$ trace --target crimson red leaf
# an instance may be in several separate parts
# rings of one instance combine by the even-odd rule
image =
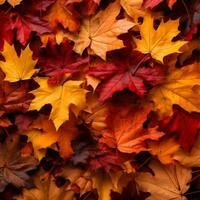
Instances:
[[[150,67],[145,67],[144,62],[150,59],[148,55],[147,56],[138,52],[133,52],[127,58],[127,54],[114,57],[113,62],[109,63],[98,64],[93,67],[89,69],[88,74],[103,80],[102,84],[100,85],[98,89],[100,96],[100,100],[103,101],[111,97],[115,92],[120,91],[126,88],[140,96],[144,95],[146,91],[146,87],[145,86],[144,81],[148,82],[154,85],[160,80],[162,79],[162,72],[160,66]]]
[[[169,134],[176,133],[177,133],[179,137],[179,139],[178,141],[183,148],[188,151],[189,150],[190,150],[194,143],[195,142],[198,131],[199,128],[200,130],[200,114],[198,113],[192,112],[194,113],[190,113],[186,111],[179,106],[178,105],[174,105],[173,108],[173,115],[169,117],[168,117],[162,121],[161,128],[165,133],[171,133]]]

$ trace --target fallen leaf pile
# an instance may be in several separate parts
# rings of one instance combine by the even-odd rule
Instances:
[[[189,200],[200,200],[200,0],[41,0],[0,0],[0,163],[0,200]]]

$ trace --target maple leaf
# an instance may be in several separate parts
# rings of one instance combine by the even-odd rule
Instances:
[[[96,96],[92,95],[88,95],[87,104],[88,104],[86,109],[83,110],[86,112],[82,113],[81,112],[81,117],[84,119],[85,123],[89,125],[89,126],[92,131],[93,132],[98,134],[103,130],[107,128],[106,118],[108,111],[108,105],[104,103],[99,104],[98,98]]]
[[[143,2],[143,0],[120,0],[120,3],[123,8],[129,16],[133,18],[135,20],[137,20],[138,16],[142,16],[144,15],[144,11],[141,9]]]
[[[59,187],[56,186],[55,180],[52,175],[45,174],[44,172],[39,172],[34,178],[34,180],[35,188],[29,189],[25,189],[21,195],[15,197],[16,199],[17,200],[35,200],[37,197],[37,200],[58,200],[62,199],[63,200],[67,200],[72,199],[73,195],[74,194],[66,190],[66,185]]]
[[[115,57],[114,56],[113,63],[107,63],[97,64],[93,66],[89,69],[88,74],[101,79],[105,81],[99,86],[98,91],[100,95],[100,101],[104,101],[112,96],[115,92],[120,91],[127,88],[138,95],[142,97],[147,90],[143,82],[145,81],[154,85],[162,79],[162,72],[159,66],[151,67],[144,67],[145,62],[150,58],[138,52],[131,53],[127,58],[128,53],[127,52],[123,54]]]
[[[28,137],[28,141],[30,141],[32,143],[35,155],[40,161],[44,155],[44,152],[41,151],[48,147],[49,147],[53,144],[56,143],[59,137],[59,133],[57,132],[56,131],[54,126],[52,122],[48,120],[49,119],[44,116],[40,116],[34,121],[33,122],[27,131],[24,131],[20,134],[27,135]]]
[[[0,143],[0,178],[1,176],[0,183],[0,191],[2,192],[7,184],[11,183],[16,186],[19,187],[30,186],[29,177],[26,172],[31,170],[35,168],[38,163],[36,159],[32,156],[22,156],[20,150],[20,144],[19,137],[16,135],[12,135],[14,136],[9,136],[4,143]]]
[[[11,6],[15,7],[15,6],[20,4],[22,1],[23,0],[7,0],[7,1]],[[0,0],[0,5],[5,3],[6,0]]]
[[[66,1],[64,0],[56,0],[56,1],[51,7],[46,16],[44,16],[44,19],[48,21],[53,29],[55,29],[58,25],[59,23],[62,24],[65,29],[67,29],[68,27],[69,31],[70,31],[74,32],[78,30],[79,26],[79,21],[76,16],[75,16],[67,9],[66,5]]]
[[[39,17],[26,14],[22,13],[15,12],[10,14],[12,19],[14,19],[16,20],[12,22],[12,26],[16,31],[16,35],[18,40],[22,45],[26,45],[28,40],[29,40],[32,32],[36,32],[39,34],[49,33],[50,32],[50,28],[48,27],[48,23],[45,21],[40,19]]]
[[[177,200],[184,200],[188,199],[184,196],[184,193],[188,190],[189,186],[188,184],[191,179],[192,175],[191,173],[191,169],[185,168],[180,165],[176,164],[177,165],[163,165],[161,164],[157,161],[150,161],[152,162],[148,165],[152,170],[154,173],[154,175],[148,172],[142,172],[137,174],[135,180],[141,191],[151,193],[151,196],[147,197],[146,200],[156,200],[163,199],[168,200],[172,199]]]
[[[122,48],[124,47],[123,43],[119,38],[118,40],[117,36],[123,33],[125,33],[131,28],[134,26],[134,23],[129,21],[126,19],[115,20],[118,15],[120,11],[120,6],[119,2],[115,2],[111,4],[105,9],[106,10],[100,11],[94,16],[90,18],[86,19],[84,19],[80,28],[80,30],[79,34],[75,35],[71,35],[69,38],[73,40],[75,43],[74,47],[74,51],[80,54],[82,54],[85,48],[90,47],[94,54],[99,56],[103,59],[105,60],[106,58],[106,52],[109,51]]]
[[[158,158],[162,164],[169,164],[173,163],[174,159],[173,160],[173,156],[179,149],[180,145],[176,142],[175,138],[171,137],[167,138],[163,138],[162,140],[158,141],[149,141],[148,144],[150,152],[153,155],[157,155]]]
[[[82,81],[74,81],[70,80],[61,85],[53,87],[50,87],[47,82],[47,78],[41,78],[37,77],[35,80],[40,86],[39,88],[31,92],[35,97],[32,101],[30,105],[29,110],[37,110],[39,111],[43,106],[47,104],[51,104],[52,108],[50,116],[50,119],[52,119],[57,130],[65,121],[69,120],[69,108],[73,106],[72,110],[77,116],[79,112],[79,111],[84,108],[86,104],[86,100],[85,98],[87,91],[79,86],[84,82]]]
[[[172,133],[177,133],[179,137],[178,140],[179,144],[186,150],[189,151],[193,145],[196,139],[196,137],[198,133],[198,129],[200,129],[200,114],[198,113],[189,113],[184,110],[180,107],[176,105],[177,106],[173,106],[173,115],[163,120],[160,125],[162,129],[164,132],[174,134]]]
[[[97,8],[100,3],[101,0],[67,0],[66,5],[69,6],[73,5],[73,9],[79,13],[81,13],[83,15],[89,16],[93,14],[95,14],[95,12]]]
[[[178,29],[179,23],[179,19],[175,20],[169,20],[166,22],[161,21],[159,27],[155,30],[153,26],[154,20],[150,13],[146,13],[144,17],[144,19],[142,25],[139,25],[140,35],[141,33],[141,39],[138,39],[134,38],[134,40],[137,46],[136,50],[146,54],[149,53],[155,59],[163,63],[163,58],[168,55],[174,53],[180,53],[179,49],[185,44],[188,42],[184,41],[180,41],[172,42],[172,39],[179,34],[180,31]]]
[[[181,149],[174,154],[173,158],[178,161],[183,165],[187,167],[200,167],[200,136],[199,134],[190,152],[185,151],[182,149]]]
[[[161,132],[156,131],[157,127],[145,129],[143,128],[143,124],[147,119],[147,117],[151,110],[151,106],[149,105],[144,107],[140,107],[136,108],[124,105],[119,108],[114,107],[114,109],[110,111],[113,115],[108,116],[108,123],[112,130],[103,132],[103,138],[101,138],[100,142],[102,142],[108,145],[109,146],[116,144],[117,149],[122,152],[125,153],[139,153],[139,152],[147,150],[145,142],[147,140],[157,140],[165,134]],[[119,114],[114,114],[114,113],[118,113]]]
[[[27,45],[26,49],[21,51],[20,57],[18,57],[16,52],[14,48],[15,47],[10,45],[6,42],[4,42],[4,48],[2,54],[4,57],[6,61],[5,62],[1,61],[0,62],[0,66],[2,70],[5,74],[6,76],[4,80],[11,82],[15,82],[21,80],[25,80],[30,79],[37,70],[35,69],[34,68],[37,62],[37,61],[32,59],[32,52],[28,46]]]
[[[80,58],[80,56],[76,55],[75,56],[73,50],[72,52],[73,47],[74,46],[69,43],[69,41],[64,41],[66,42],[63,42],[59,45],[57,45],[50,43],[47,44],[46,48],[42,48],[39,53],[38,64],[40,68],[40,74],[42,75],[49,76],[48,83],[52,84],[53,85],[59,84],[60,81],[65,74],[72,74],[77,72],[80,71],[80,67],[89,62],[89,61],[88,57],[84,58]]]
[[[165,78],[160,84],[156,86],[150,91],[149,96],[148,98],[154,102],[155,110],[159,111],[158,114],[162,117],[166,116],[170,116],[172,113],[172,104],[176,104],[180,106],[184,109],[189,112],[196,111],[194,112],[199,112],[200,110],[200,103],[197,99],[199,98],[199,94],[195,90],[194,86],[199,85],[200,85],[199,66],[198,62],[190,65],[182,67],[181,69],[177,69],[172,67],[169,68],[168,73]]]
[[[16,9],[9,13],[9,20],[11,21],[11,25],[12,29],[16,34],[16,38],[22,45],[26,45],[28,41],[30,38],[32,32],[36,32],[39,35],[51,32],[49,25],[45,20],[41,19],[41,17],[46,9],[55,1],[53,0],[43,0],[41,4],[41,0],[30,0],[28,1],[23,1],[20,5],[16,7]]]
[[[40,161],[44,156],[44,150],[57,142],[58,143],[60,155],[65,159],[66,159],[70,158],[73,153],[73,150],[71,146],[71,142],[78,134],[77,135],[77,130],[75,126],[75,120],[70,119],[70,122],[65,122],[59,130],[60,131],[56,131],[56,130],[53,123],[45,116],[40,116],[33,122],[27,131],[20,133],[28,136],[28,140],[32,143],[34,150],[35,155]]]

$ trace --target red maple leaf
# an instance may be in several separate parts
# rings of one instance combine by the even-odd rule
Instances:
[[[163,131],[170,134],[174,133],[178,134],[179,138],[178,139],[179,144],[186,150],[189,151],[193,145],[196,140],[197,132],[198,134],[198,129],[200,129],[200,114],[194,112],[190,113],[186,111],[179,106],[178,105],[174,105],[173,108],[173,115],[169,117],[168,117],[162,121],[161,126],[162,131]]]
[[[73,46],[69,41],[65,41],[59,45],[54,44],[52,43],[48,43],[46,48],[42,48],[40,52],[38,63],[41,69],[40,74],[50,77],[49,79],[49,83],[53,85],[58,83],[63,76],[63,75],[67,73],[72,73],[70,74],[80,71],[79,67],[87,63],[88,63],[89,59],[88,57],[84,58],[81,57],[76,54],[71,50],[73,50]]]
[[[138,52],[134,52],[127,56],[127,52],[125,50],[124,54],[118,56],[114,56],[113,62],[107,63],[97,64],[97,65],[89,69],[88,74],[103,80],[102,84],[99,86],[98,91],[100,95],[100,101],[104,101],[112,96],[115,92],[120,91],[126,88],[140,96],[142,96],[147,91],[144,82],[151,83],[153,85],[162,79],[162,71],[159,65],[152,67],[145,67],[145,62],[151,58],[147,55],[147,56]]]

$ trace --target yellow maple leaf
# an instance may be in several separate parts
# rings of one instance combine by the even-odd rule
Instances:
[[[79,23],[78,19],[74,16],[73,15],[67,8],[65,4],[66,4],[66,1],[64,0],[56,0],[56,1],[51,7],[46,16],[44,16],[44,19],[48,21],[53,29],[55,29],[57,28],[59,23],[62,24],[65,29],[69,29],[69,31],[77,31],[79,27]]]
[[[184,200],[188,199],[184,196],[184,194],[189,188],[188,184],[192,177],[191,169],[185,168],[180,165],[163,165],[158,162],[153,160],[149,165],[149,166],[152,170],[154,173],[154,175],[148,172],[142,172],[137,174],[135,179],[140,191],[147,192],[151,194],[150,196],[145,199],[147,200],[173,200],[171,199],[178,200]]]
[[[145,12],[141,9],[143,1],[144,0],[120,0],[120,3],[123,8],[129,16],[136,20],[138,20],[136,19],[140,16],[143,16]]]
[[[59,133],[55,131],[55,127],[54,127],[53,123],[44,116],[41,115],[34,121],[30,128],[32,128],[29,130],[21,133],[24,135],[27,135],[28,137],[28,142],[29,140],[32,144],[34,151],[35,156],[40,160],[41,160],[44,155],[44,149],[51,146],[52,144],[56,143],[59,137]]]
[[[20,4],[22,1],[23,0],[7,0],[7,1],[11,6],[15,7],[15,6]],[[6,0],[0,0],[0,5],[4,4]]]
[[[74,81],[70,80],[61,85],[53,87],[50,87],[47,82],[47,78],[41,78],[37,77],[35,80],[40,86],[39,88],[31,92],[33,93],[35,97],[31,102],[29,110],[37,110],[39,111],[43,106],[47,104],[51,104],[52,108],[51,110],[50,119],[52,119],[55,125],[56,129],[58,129],[63,123],[69,119],[69,109],[71,105],[71,107],[73,112],[77,115],[78,115],[79,111],[85,107],[86,103],[86,96],[87,90],[84,89],[79,86],[84,82],[82,81]]]
[[[122,48],[124,47],[123,41],[117,38],[117,36],[123,33],[125,33],[131,28],[134,26],[134,23],[129,21],[125,18],[126,19],[115,20],[118,15],[120,11],[120,5],[118,1],[117,1],[113,3],[112,3],[104,10],[99,12],[94,16],[93,17],[84,19],[81,26],[79,34],[69,36],[69,38],[75,42],[75,44],[74,49],[77,53],[82,54],[85,48],[90,47],[93,53],[99,56],[103,59],[105,60],[106,58],[106,52],[109,51]]]
[[[161,117],[168,116],[172,114],[172,105],[175,104],[180,105],[181,107],[189,112],[196,111],[196,112],[200,112],[200,103],[199,99],[200,97],[199,92],[195,91],[195,87],[200,85],[200,65],[199,63],[195,63],[190,65],[182,67],[181,69],[177,69],[173,67],[169,68],[169,70],[168,74],[164,80],[160,84],[156,86],[150,91],[149,96],[148,98],[154,102],[154,107],[158,112]]]
[[[159,26],[155,31],[153,24],[154,22],[154,18],[148,13],[146,13],[144,17],[143,23],[139,26],[140,33],[141,35],[141,39],[138,39],[134,38],[134,40],[137,46],[136,50],[137,50],[145,54],[151,54],[152,57],[157,60],[163,63],[163,58],[168,55],[174,53],[180,53],[179,49],[185,44],[188,42],[184,41],[180,41],[172,42],[172,39],[179,34],[180,31],[178,29],[179,23],[179,19],[175,20],[170,20],[166,22],[161,21],[161,22]]]
[[[26,50],[22,50],[21,53],[20,57],[18,57],[16,52],[14,48],[15,47],[10,45],[6,42],[4,42],[4,48],[2,52],[2,54],[4,57],[6,61],[0,61],[0,67],[5,74],[6,76],[4,80],[12,82],[15,82],[21,80],[25,80],[30,79],[35,72],[37,72],[37,69],[34,69],[35,65],[36,65],[37,61],[32,59],[32,52],[28,46],[24,49]]]
[[[75,119],[73,118],[69,121],[64,123],[62,127],[57,132],[54,125],[51,120],[48,120],[46,116],[41,115],[36,119],[30,127],[31,129],[22,133],[23,135],[27,135],[28,136],[28,140],[32,143],[34,151],[35,156],[40,160],[44,157],[44,154],[47,147],[49,147],[57,142],[58,143],[60,155],[65,159],[67,159],[73,154],[73,150],[71,146],[71,142],[78,134],[77,130],[75,126]]]

